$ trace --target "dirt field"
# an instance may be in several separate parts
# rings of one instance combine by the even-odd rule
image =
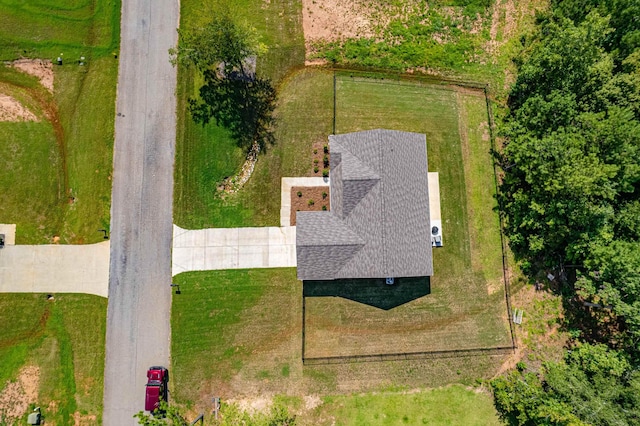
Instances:
[[[370,37],[375,35],[371,6],[366,0],[303,0],[303,27],[306,45],[308,50],[312,42],[322,40],[333,41],[353,37]]]
[[[0,121],[16,122],[25,121],[39,121],[37,116],[25,107],[17,100],[11,96],[0,93]]]
[[[29,404],[37,400],[40,377],[40,371],[38,367],[34,366],[26,366],[21,369],[15,382],[9,382],[0,394],[0,423],[4,424],[5,420],[9,425],[11,420],[15,421],[21,417],[27,412]]]
[[[54,89],[54,75],[51,61],[38,59],[19,59],[11,63],[13,67],[23,72],[38,78],[43,87],[44,87],[52,93]]]

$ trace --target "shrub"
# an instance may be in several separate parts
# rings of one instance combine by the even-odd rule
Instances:
[[[323,205],[322,208],[323,211],[326,211],[327,210],[327,206],[325,205]]]
[[[318,149],[317,151],[317,149],[313,149],[313,154],[317,154]]]
[[[328,177],[329,175],[329,171],[328,169],[324,169],[322,173],[323,178],[324,177]]]
[[[323,150],[325,154],[328,154],[329,152],[329,148],[327,144],[326,144],[323,146]]]
[[[327,198],[328,194],[326,192],[322,192],[322,198],[325,199]]]
[[[298,191],[297,194],[298,197],[302,197],[302,192],[300,191]]]
[[[310,206],[313,206],[315,203],[313,199],[311,199],[308,201],[308,205]]]
[[[314,173],[318,173],[319,169],[318,166],[315,166],[313,170],[314,170]]]
[[[318,165],[319,161],[318,159],[314,159],[313,161],[314,165]]]
[[[323,164],[325,168],[329,166],[329,158],[326,154],[323,158]]]

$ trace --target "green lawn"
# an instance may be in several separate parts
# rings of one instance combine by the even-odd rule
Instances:
[[[286,155],[287,142],[278,130],[278,143],[262,155],[248,189],[241,194],[233,195],[222,199],[216,195],[216,184],[238,172],[244,159],[245,152],[236,147],[228,132],[212,123],[202,126],[194,123],[187,109],[187,98],[197,96],[201,82],[200,77],[191,69],[180,67],[178,71],[178,120],[176,148],[174,203],[174,219],[177,224],[186,228],[225,227],[276,224],[279,212],[271,210],[272,191],[279,191],[279,179],[271,177],[280,173],[279,157]],[[185,0],[181,2],[181,28],[190,28],[205,22],[218,8],[228,8],[239,21],[247,22],[257,30],[261,41],[268,47],[267,53],[258,58],[257,71],[261,76],[271,79],[274,85],[280,86],[290,71],[304,65],[304,44],[301,17],[301,5],[300,1],[278,0],[204,1]],[[282,90],[278,95],[283,99],[287,96]],[[269,182],[255,182],[265,179]]]
[[[364,425],[427,425],[438,426],[443,425],[487,426],[503,424],[499,420],[490,395],[457,385],[423,391],[401,392],[386,392],[351,395],[327,396],[322,398],[322,405],[308,414],[301,416],[299,423],[313,425],[348,425],[353,426]]]
[[[222,198],[215,194],[216,182],[236,173],[244,158],[242,151],[235,147],[225,131],[214,125],[197,126],[187,116],[179,126],[176,153],[174,221],[180,226],[190,228],[250,226],[279,226],[281,176],[301,176],[312,174],[312,146],[314,142],[325,143],[332,128],[332,73],[310,70],[300,70],[293,73],[281,82],[279,94],[279,105],[276,111],[277,122],[276,143],[261,154],[251,178],[241,191]]]
[[[340,297],[305,297],[305,357],[317,357],[511,346],[502,279],[500,237],[493,196],[494,184],[484,95],[477,92],[417,82],[397,81],[385,85],[380,80],[338,77],[337,132],[382,127],[427,133],[429,169],[440,173],[444,247],[434,250],[435,273],[430,282],[431,292],[427,296],[410,291],[401,295],[409,302],[388,310]],[[176,400],[197,407],[212,396],[252,395],[256,392],[293,395],[374,390],[394,385],[412,387],[435,386],[458,382],[472,384],[478,378],[492,375],[502,358],[495,355],[414,360],[365,363],[302,366],[302,286],[292,269],[239,271],[216,271],[182,274],[175,278],[183,293],[174,297],[172,316],[172,357]],[[245,226],[278,225],[281,176],[312,175],[312,143],[323,143],[332,129],[333,73],[302,69],[283,80],[280,92],[278,143],[260,158],[253,177],[233,201],[239,204],[209,209],[227,222],[199,222],[209,226]],[[357,288],[350,299],[380,296],[375,289],[367,289],[367,297]]]
[[[74,412],[94,424],[100,423],[102,410],[103,380],[105,347],[104,343],[107,300],[96,296],[82,295],[57,295],[55,301],[47,301],[44,294],[2,294],[0,298],[0,323],[5,325],[0,341],[0,394],[9,380],[16,380],[24,366],[34,366],[38,368],[38,399],[29,402],[41,406],[48,422],[55,424],[72,424]]]
[[[425,84],[415,81],[393,81],[346,75],[338,75],[337,94],[336,133],[342,133],[374,128],[383,128],[426,133],[429,170],[439,172],[444,247],[434,249],[434,275],[430,280],[430,294],[425,297],[409,297],[413,286],[399,286],[397,291],[407,293],[405,303],[389,311],[348,299],[316,296],[306,298],[305,356],[309,358],[485,348],[511,345],[506,314],[502,276],[502,257],[498,218],[494,211],[494,186],[485,100],[481,92],[454,90],[449,87]],[[369,291],[385,291],[384,285],[372,283]]]
[[[0,178],[0,184],[6,191],[0,211],[0,223],[17,223],[17,242],[21,244],[50,243],[55,235],[64,243],[87,243],[100,241],[102,234],[96,230],[109,227],[109,219],[117,63],[112,54],[119,50],[120,1],[50,1],[43,3],[0,2],[0,14],[3,18],[3,25],[0,29],[0,60],[11,60],[21,57],[54,59],[61,54],[65,61],[62,66],[54,65],[54,94],[49,93],[36,79],[2,65],[0,69],[0,91],[16,98],[38,116],[39,122],[22,123],[0,122],[0,136],[10,143],[0,146],[1,164],[6,172]],[[80,55],[86,58],[84,67],[77,64]]]
[[[231,384],[239,373],[248,375],[248,381],[259,382],[266,378],[291,384],[295,376],[300,377],[301,284],[297,282],[294,269],[255,269],[247,270],[212,271],[181,274],[174,278],[174,282],[180,285],[181,294],[173,297],[171,322],[172,386],[174,399],[183,403],[198,404],[202,396],[215,392],[229,393]]]
[[[391,361],[302,366],[302,285],[296,278],[295,268],[190,272],[174,277],[174,282],[180,285],[181,294],[173,297],[171,325],[172,380],[170,384],[174,401],[187,406],[195,413],[211,408],[208,404],[213,396],[220,396],[226,400],[230,398],[270,398],[280,395],[294,399],[306,395],[326,395],[440,386],[452,383],[475,384],[478,378],[491,376],[502,362],[502,356],[484,355],[470,357],[430,358],[405,361]]]
[[[80,56],[95,57],[109,55],[118,50],[119,40],[120,0],[102,0],[98,2],[90,0],[50,0],[35,2],[27,2],[4,0],[0,2],[0,14],[3,18],[0,28],[0,59],[13,59],[20,56],[47,59],[55,59],[62,53],[65,60],[76,61]]]

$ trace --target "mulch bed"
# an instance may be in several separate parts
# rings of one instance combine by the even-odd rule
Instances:
[[[291,226],[295,226],[296,222],[296,211],[322,211],[322,207],[326,206],[327,212],[330,208],[329,186],[321,186],[319,187],[291,187],[291,207],[290,220]],[[310,200],[313,200],[313,205],[308,204]],[[323,193],[326,193],[326,198],[323,199]],[[297,196],[299,191],[302,196]]]
[[[324,146],[328,144],[326,142],[317,142],[313,143],[312,150],[312,162],[311,166],[312,176],[322,176],[323,169],[328,169],[328,162],[326,168],[324,165],[324,156],[326,155],[328,160],[330,161],[330,154],[324,152]],[[317,167],[319,171],[315,172],[315,167]]]

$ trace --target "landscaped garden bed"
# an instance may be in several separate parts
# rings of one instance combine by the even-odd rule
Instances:
[[[291,226],[296,226],[296,213],[299,211],[330,211],[330,205],[329,186],[320,186],[316,187],[291,187],[291,211],[290,222]]]

